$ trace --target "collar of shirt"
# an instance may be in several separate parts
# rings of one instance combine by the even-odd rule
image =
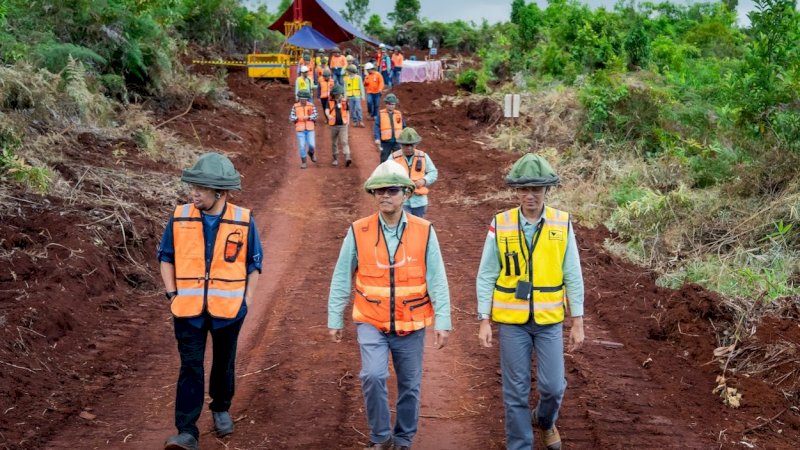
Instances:
[[[539,222],[543,221],[544,217],[544,205],[542,211],[538,219],[533,222],[531,222],[526,218],[522,212],[522,207],[519,208],[519,216],[521,225],[524,227],[527,225],[538,225]]]
[[[400,220],[397,226],[393,227],[388,226],[384,220],[383,216],[379,212],[379,220],[385,236],[387,233],[393,233],[396,237],[400,237],[401,231],[407,224],[407,219],[405,211],[402,211]]]

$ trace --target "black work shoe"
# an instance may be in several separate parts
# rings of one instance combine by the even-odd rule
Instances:
[[[348,167],[352,164],[352,160],[348,158],[347,160],[346,158],[346,167]]]
[[[212,410],[212,415],[215,429],[217,436],[221,437],[226,436],[234,432],[234,423],[231,418],[230,414],[226,411],[220,412],[213,412]]]
[[[188,433],[180,433],[180,434],[171,436],[165,441],[164,448],[166,450],[198,450],[199,448],[197,439],[192,435]]]
[[[317,162],[317,160],[315,156],[315,152],[313,151],[309,151],[308,154],[312,162]]]

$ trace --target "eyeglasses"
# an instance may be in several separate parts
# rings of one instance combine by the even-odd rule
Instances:
[[[373,195],[382,196],[388,193],[391,196],[395,196],[403,192],[404,188],[394,186],[392,187],[377,188],[372,190]]]

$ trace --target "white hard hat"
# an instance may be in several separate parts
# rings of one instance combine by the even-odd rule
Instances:
[[[304,73],[309,71],[308,67],[304,65],[301,65],[299,71],[300,73]]]
[[[381,43],[379,44],[379,48],[385,48],[386,46],[385,44]]]
[[[374,69],[375,66],[371,63],[367,62],[364,67],[366,69],[364,70],[369,70]]]

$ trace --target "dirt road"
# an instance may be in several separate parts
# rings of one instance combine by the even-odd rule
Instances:
[[[241,74],[232,74],[228,82],[241,103],[258,112],[257,117],[243,117],[201,108],[175,121],[173,130],[189,139],[201,139],[205,145],[238,154],[235,161],[244,176],[244,191],[233,201],[254,209],[265,252],[264,272],[242,332],[237,367],[237,391],[231,412],[237,423],[237,433],[220,441],[210,433],[210,416],[205,410],[200,422],[202,449],[237,448],[295,449],[358,448],[367,442],[368,433],[358,378],[360,362],[352,324],[348,323],[342,344],[327,341],[326,304],[330,278],[348,223],[375,210],[371,198],[363,192],[362,184],[379,160],[369,129],[351,129],[352,168],[330,166],[328,126],[320,125],[317,135],[319,160],[308,169],[301,170],[288,117],[292,94],[287,86],[254,84]],[[760,448],[792,448],[800,437],[798,416],[791,411],[782,417],[780,434],[768,427],[743,436],[742,431],[763,422],[756,417],[772,417],[786,407],[785,401],[759,381],[741,381],[746,403],[739,411],[724,407],[712,393],[717,366],[709,362],[715,343],[711,322],[720,318],[715,296],[691,286],[675,291],[657,288],[653,274],[607,255],[601,246],[608,232],[577,227],[587,291],[586,330],[588,343],[582,351],[567,356],[568,389],[558,425],[566,448],[739,448],[741,440]],[[439,233],[452,295],[454,332],[446,349],[434,350],[429,339],[425,351],[420,431],[414,443],[417,449],[483,449],[504,447],[503,416],[497,348],[480,349],[476,337],[474,280],[488,223],[495,212],[515,206],[500,194],[503,173],[516,156],[480,148],[471,135],[486,125],[466,118],[463,108],[446,104],[438,109],[430,103],[442,95],[456,93],[450,84],[404,85],[396,90],[410,123],[424,137],[420,148],[429,152],[440,171],[440,180],[432,186],[429,218]],[[91,407],[94,421],[69,416],[45,448],[158,448],[172,431],[172,420],[178,361],[170,318],[166,310],[129,346],[145,349],[141,358],[130,363],[136,370],[113,383],[113,389],[97,395]],[[244,139],[232,142],[221,127]],[[619,343],[622,347],[598,344],[602,341]]]

